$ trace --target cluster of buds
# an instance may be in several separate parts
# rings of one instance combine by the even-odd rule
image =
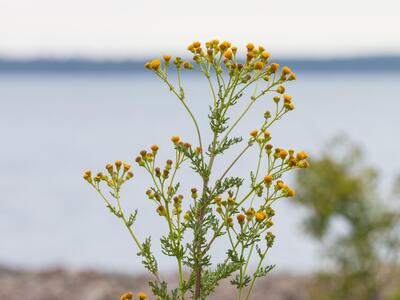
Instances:
[[[294,105],[292,102],[292,96],[285,94],[284,95],[285,89],[282,85],[277,88],[277,92],[283,94],[284,106],[285,109],[288,110],[294,110]],[[274,95],[273,100],[277,105],[281,100],[281,97],[279,96],[275,96]]]
[[[237,56],[238,47],[234,46],[228,41],[221,41],[214,39],[205,43],[205,48],[198,40],[188,45],[187,50],[191,52],[193,56],[193,61],[200,66],[202,61],[206,61],[216,67],[217,72],[222,72],[219,61],[222,59],[223,64],[228,70],[229,76],[235,76],[240,75],[240,79],[242,83],[248,82],[251,78],[251,72],[263,74],[264,80],[269,81],[270,75],[276,75],[279,70],[280,65],[276,63],[269,63],[270,53],[261,45],[257,47],[251,42],[246,45],[247,52],[245,62],[238,63]],[[156,72],[166,71],[169,66],[172,59],[171,55],[163,55],[164,69],[160,59],[156,59],[145,63],[145,67]],[[296,80],[296,74],[288,67],[284,65],[278,78],[280,82]],[[183,61],[180,57],[176,57],[173,62],[177,69],[192,69],[193,67],[191,63],[187,61]]]
[[[120,300],[133,300],[134,298],[134,296],[132,292],[127,292],[123,294],[122,294],[120,298]],[[137,295],[138,299],[141,300],[147,300],[147,295],[145,293],[141,292],[140,291]]]
[[[267,208],[262,207],[257,211],[256,212],[254,208],[251,208],[245,211],[245,215],[246,216],[240,217],[240,223],[239,220],[239,216],[243,215],[242,214],[238,215],[238,220],[239,224],[244,222],[244,221],[243,217],[245,217],[248,222],[249,220],[249,222],[253,220],[262,228],[264,227],[269,228],[274,224],[271,218],[275,215],[275,211],[269,206],[265,207]]]
[[[103,181],[107,183],[109,187],[114,188],[118,188],[124,183],[129,180],[134,176],[130,169],[131,169],[131,165],[127,163],[124,163],[120,160],[116,160],[114,165],[110,163],[105,166],[105,168],[107,171],[108,175],[101,172],[97,173],[93,178],[92,173],[90,170],[84,172],[83,178],[90,184],[98,188],[99,184]]]
[[[266,130],[262,131],[257,130],[259,129],[255,129],[251,131],[250,130],[249,134],[256,142],[260,144],[264,144],[271,140],[271,134],[270,132]]]
[[[307,159],[309,156],[307,152],[303,151],[301,151],[296,154],[294,150],[290,149],[291,150],[280,149],[282,148],[275,148],[273,151],[273,145],[269,144],[265,144],[265,150],[268,156],[269,155],[273,154],[272,155],[275,160],[279,160],[278,159],[282,160],[283,167],[285,165],[286,165],[292,168],[294,167],[303,168],[307,168],[309,167],[309,163]]]
[[[156,72],[166,71],[171,64],[171,62],[172,56],[168,55],[164,55],[163,58],[164,68],[160,59],[155,59],[151,61],[145,63],[145,68],[152,70]],[[193,65],[188,61],[183,61],[181,57],[176,57],[173,61],[173,63],[177,69],[193,69]]]
[[[150,189],[146,191],[146,194],[150,200],[154,200],[158,202],[162,201],[161,200],[161,196],[159,192],[155,192],[151,189]]]
[[[266,233],[265,240],[266,238],[268,248],[271,248],[273,245],[275,239],[275,235],[271,232],[267,232],[267,235]]]
[[[143,167],[146,166],[146,163],[150,163],[153,162],[154,158],[156,155],[159,149],[159,146],[157,145],[153,145],[150,147],[151,151],[144,150],[140,151],[139,155],[137,156],[135,160],[138,165]]]
[[[223,207],[227,209],[227,211],[232,211],[237,203],[235,198],[231,196],[227,197],[226,201],[221,198],[223,197],[217,196],[214,200],[214,205],[215,203],[217,207],[216,210],[218,213],[222,213],[223,209],[222,209]]]
[[[172,212],[175,215],[179,215],[182,211],[182,201],[184,197],[183,195],[178,195],[174,197],[173,198],[173,204],[174,208]]]

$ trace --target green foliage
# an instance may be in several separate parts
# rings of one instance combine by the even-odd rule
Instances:
[[[305,223],[307,232],[323,244],[325,252],[333,264],[333,270],[322,273],[320,278],[321,292],[325,294],[326,299],[369,299],[373,300],[382,299],[385,288],[395,277],[392,272],[398,268],[392,258],[392,254],[397,254],[399,243],[399,212],[394,205],[390,206],[381,199],[377,189],[377,172],[365,164],[360,149],[336,139],[321,156],[312,160],[309,172],[299,174],[296,179],[299,201],[295,202],[307,208],[309,213]],[[334,230],[337,221],[344,227],[339,233]],[[383,269],[391,269],[388,276]],[[320,299],[319,293],[315,298]]]

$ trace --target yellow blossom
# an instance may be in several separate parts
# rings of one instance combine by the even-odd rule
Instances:
[[[159,68],[161,64],[161,61],[157,59],[151,61],[149,66],[150,66],[151,69],[155,70]]]
[[[123,294],[122,294],[120,298],[120,300],[132,300],[133,298],[133,293],[131,292],[127,292]]]

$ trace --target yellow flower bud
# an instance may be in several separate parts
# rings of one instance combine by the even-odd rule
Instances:
[[[180,141],[180,137],[176,135],[174,135],[171,137],[171,141],[175,144],[179,142]]]
[[[266,216],[265,212],[257,212],[256,211],[255,216],[257,222],[262,222],[266,217]]]
[[[281,151],[280,149],[279,156],[280,158],[285,159],[286,158],[288,154],[287,151],[282,149]]]
[[[250,51],[251,51],[255,48],[253,43],[248,43],[246,46],[247,50]]]
[[[237,216],[237,220],[239,224],[243,224],[245,220],[245,218],[246,218],[244,214],[240,214],[238,215]]]
[[[122,294],[120,298],[120,300],[132,300],[133,298],[133,293],[131,292],[127,292],[123,294]]]
[[[92,180],[92,174],[90,170],[86,170],[88,171],[85,171],[83,177],[86,181],[91,182]]]
[[[308,153],[304,151],[301,151],[297,153],[297,159],[299,160],[303,160],[309,157]]]
[[[271,183],[273,179],[271,175],[268,175],[263,178],[265,179],[263,179],[265,184],[267,185],[271,184]]]
[[[284,97],[284,101],[289,102],[291,101],[292,97],[293,96],[287,95],[285,93]]]
[[[266,51],[262,52],[261,56],[262,58],[267,59],[270,57],[270,53]]]
[[[289,81],[296,80],[297,78],[295,74],[296,73],[290,73],[289,77],[288,78]]]
[[[194,43],[192,44],[194,48],[199,48],[201,45],[202,44],[198,41],[194,41],[196,42],[192,42]]]
[[[272,73],[274,73],[278,70],[280,65],[276,63],[272,63],[270,66],[270,69]]]
[[[286,187],[284,186],[286,186],[282,180],[278,180],[276,184],[277,189],[282,189]]]
[[[252,130],[249,134],[253,137],[257,137],[258,135],[258,130],[256,129],[254,130]]]
[[[153,60],[150,63],[150,68],[154,70],[158,69],[160,67],[161,63],[161,61],[157,59]]]
[[[118,171],[120,169],[122,165],[122,161],[118,160],[116,160],[115,163],[115,165]]]
[[[224,54],[224,57],[228,59],[228,60],[232,59],[233,55],[234,54],[230,51],[226,51]]]
[[[137,295],[139,300],[146,300],[147,299],[147,295],[145,293],[141,292],[140,291]]]
[[[281,85],[279,86],[278,86],[276,91],[281,94],[284,94],[285,90],[285,87]]]
[[[282,74],[286,75],[290,73],[291,73],[291,69],[289,67],[285,66],[282,68]]]
[[[261,62],[259,61],[254,64],[254,68],[257,70],[262,70],[264,68],[264,64]]]
[[[155,144],[151,146],[151,150],[154,152],[157,152],[159,150],[159,146]]]
[[[286,193],[287,197],[294,197],[295,195],[295,190],[289,187],[287,187]]]
[[[127,163],[124,163],[123,165],[125,173],[126,172],[131,168],[131,165]]]
[[[163,58],[165,61],[165,62],[169,62],[171,60],[172,56],[170,55],[164,55]]]

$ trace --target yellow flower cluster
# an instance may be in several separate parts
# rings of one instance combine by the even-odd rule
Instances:
[[[215,39],[205,43],[203,48],[201,42],[197,41],[190,44],[187,48],[193,55],[193,61],[200,66],[202,62],[209,63],[218,66],[221,59],[223,64],[229,71],[230,76],[237,75],[243,75],[241,79],[242,83],[248,81],[251,77],[250,73],[253,71],[260,73],[265,73],[264,79],[268,81],[270,75],[277,74],[280,67],[278,63],[269,63],[270,53],[261,45],[257,47],[252,43],[246,44],[246,59],[241,64],[238,60],[237,53],[238,48],[227,41],[221,42]],[[155,59],[145,63],[145,67],[156,72],[165,72],[169,66],[172,58],[170,55],[163,55],[164,67],[163,67],[160,59]],[[288,66],[283,66],[280,75],[280,82],[296,80],[296,75]],[[175,57],[174,64],[177,68],[193,69],[192,63],[183,60],[179,57]]]
[[[120,300],[133,300],[134,298],[134,296],[132,292],[127,292],[123,294],[122,294],[120,298]],[[141,292],[140,291],[137,295],[139,300],[147,300],[147,295],[145,293]]]
[[[84,172],[83,178],[89,183],[94,186],[98,187],[99,183],[102,181],[106,182],[109,186],[114,188],[120,186],[124,183],[129,180],[134,176],[130,169],[131,169],[131,165],[127,163],[123,163],[121,160],[116,160],[114,165],[110,163],[105,166],[105,168],[107,171],[108,175],[101,172],[97,173],[93,178],[92,173],[90,170]]]

